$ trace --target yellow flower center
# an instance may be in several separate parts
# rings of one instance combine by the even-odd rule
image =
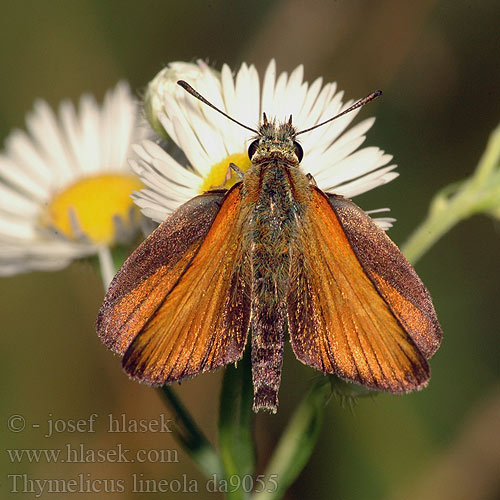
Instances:
[[[233,163],[243,171],[247,171],[251,164],[250,160],[248,157],[247,153],[236,153],[227,157],[222,161],[214,165],[211,169],[209,173],[205,178],[203,183],[200,189],[200,193],[213,189],[220,188],[229,188],[235,184],[239,179],[235,173],[232,170],[228,171],[230,163]]]
[[[130,196],[132,190],[140,189],[143,185],[138,178],[132,175],[120,174],[104,174],[91,177],[84,178],[71,185],[55,195],[46,208],[41,217],[41,226],[54,229],[69,238],[75,240],[80,238],[82,233],[93,242],[99,244],[113,244],[116,234],[116,217],[120,218],[126,231],[132,231],[139,221],[140,213]]]

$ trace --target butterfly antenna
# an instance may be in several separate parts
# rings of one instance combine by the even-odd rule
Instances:
[[[184,80],[180,80],[176,82],[184,89],[190,94],[198,99],[202,102],[218,112],[230,120],[244,128],[253,132],[260,136],[258,131],[247,126],[233,118],[221,110],[211,103],[205,98],[186,82]]]
[[[377,90],[365,97],[356,102],[351,106],[342,112],[327,120],[314,126],[298,132],[296,136],[303,133],[311,131],[328,123],[356,109],[364,105],[373,100],[382,94],[382,90]]]

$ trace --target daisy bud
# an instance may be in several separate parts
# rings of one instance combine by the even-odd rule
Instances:
[[[165,139],[170,138],[162,125],[160,117],[165,113],[164,108],[167,95],[178,95],[184,97],[185,91],[176,84],[179,79],[183,79],[188,81],[195,85],[197,81],[201,78],[204,72],[204,63],[200,60],[198,64],[179,61],[170,63],[155,76],[148,85],[144,101],[144,112],[146,118],[156,133]]]

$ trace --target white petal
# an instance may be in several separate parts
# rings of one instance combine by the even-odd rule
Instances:
[[[32,141],[24,131],[14,129],[5,141],[6,145],[7,154],[17,165],[17,169],[21,170],[35,182],[39,184],[48,190],[54,184],[54,171],[46,162],[35,148]]]
[[[100,134],[101,134],[99,109],[93,97],[89,95],[83,95],[80,100],[79,110],[80,114],[80,122],[82,133],[82,151],[84,154],[80,164],[86,174],[92,174],[98,171],[101,166],[101,147]]]
[[[321,189],[329,190],[346,197],[351,198],[373,189],[379,186],[387,183],[399,176],[399,173],[391,171],[397,167],[395,164],[387,167],[382,168],[351,182],[346,183],[338,186]]]
[[[61,123],[66,132],[68,148],[69,148],[74,159],[75,166],[77,166],[79,172],[84,172],[85,168],[84,163],[86,162],[85,153],[85,149],[83,141],[81,127],[73,104],[68,99],[61,102],[59,109],[59,114],[61,121]]]
[[[358,151],[343,159],[331,166],[330,170],[324,170],[316,174],[315,178],[318,184],[333,186],[348,180],[354,179],[383,165],[388,162],[383,160],[383,152],[375,147],[369,147]]]
[[[45,161],[51,168],[57,176],[60,185],[70,181],[73,173],[77,168],[68,152],[68,147],[66,138],[59,124],[53,111],[45,101],[41,100],[37,100],[34,105],[34,111],[27,116],[26,123],[28,129],[33,137],[37,142]]]
[[[14,190],[3,184],[0,184],[0,209],[12,214],[15,214],[23,218],[36,216],[39,212],[40,208],[38,204],[26,196]]]
[[[389,217],[385,217],[383,218],[374,218],[373,220],[379,227],[385,231],[386,231],[392,227],[395,221],[396,223],[396,219]]]
[[[152,167],[166,178],[176,183],[189,186],[195,182],[199,183],[201,178],[181,165],[159,146],[151,141],[142,141],[142,151],[139,146],[135,149],[138,155]]]
[[[37,237],[37,233],[32,225],[16,217],[6,214],[2,214],[0,217],[0,239],[11,238],[16,238],[27,241],[27,242]]]
[[[4,180],[13,185],[21,191],[24,191],[32,195],[34,199],[37,199],[42,202],[48,198],[48,190],[42,186],[26,173],[19,168],[18,165],[5,155],[0,154],[0,179]]]
[[[263,83],[262,98],[262,105],[259,112],[259,119],[263,112],[271,109],[271,106],[274,99],[274,93],[276,77],[276,63],[274,59],[272,59],[269,64],[266,70]]]
[[[314,104],[318,96],[321,89],[322,83],[322,78],[317,78],[311,85],[307,90],[306,95],[303,101],[301,110],[300,111],[295,118],[295,124],[305,124],[303,125],[306,129],[314,124],[308,124],[307,119]]]

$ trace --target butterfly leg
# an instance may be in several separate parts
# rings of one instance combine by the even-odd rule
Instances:
[[[237,175],[238,179],[238,181],[242,180],[244,173],[237,165],[231,162],[228,167],[223,181],[220,185],[216,186],[211,186],[210,189],[211,190],[226,189],[227,184],[231,179],[233,172]]]
[[[227,172],[226,177],[229,175],[229,179],[230,178],[232,174],[228,174],[231,170],[239,177],[239,180],[242,180],[244,176],[244,172],[235,164],[231,162],[229,165],[228,169],[228,173]]]
[[[313,174],[308,173],[306,176],[309,181],[310,184],[316,187],[317,187],[317,183],[312,175]]]

